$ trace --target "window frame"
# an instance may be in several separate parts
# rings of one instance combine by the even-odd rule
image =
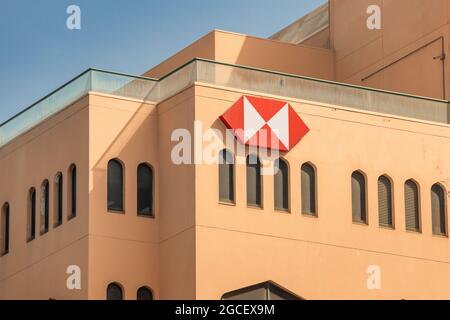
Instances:
[[[155,300],[155,296],[153,291],[149,286],[145,285],[140,287],[136,290],[136,300],[139,301],[150,301]],[[150,300],[138,299],[139,291],[141,290],[146,290],[150,293],[151,297],[151,299]]]
[[[378,219],[378,224],[379,228],[389,230],[396,230],[396,221],[395,200],[395,187],[393,179],[387,174],[383,174],[378,177],[377,182],[377,197]],[[391,206],[392,220],[392,224],[391,226],[383,225],[380,224],[380,210],[379,203],[380,197],[378,187],[379,180],[384,177],[389,181],[391,190],[390,196],[391,198]]]
[[[352,222],[354,225],[365,226],[369,226],[369,208],[368,187],[368,180],[367,176],[365,172],[359,169],[354,171],[351,174],[351,200]],[[363,177],[364,187],[364,194],[365,220],[356,220],[354,219],[353,210],[354,210],[353,205],[353,175],[355,174],[359,174]]]
[[[218,203],[222,205],[231,206],[236,206],[236,160],[234,152],[226,148],[219,150],[218,177],[218,190],[217,194],[218,198]],[[232,159],[232,163],[231,164],[233,168],[232,173],[232,179],[233,177],[232,185],[233,199],[231,200],[227,200],[221,199],[220,194],[220,166],[224,164],[220,164],[221,157],[221,153],[224,151],[230,153]]]
[[[36,239],[36,230],[37,214],[36,197],[37,193],[35,187],[31,187],[28,192],[27,203],[27,219],[26,241],[27,243],[31,242]],[[28,233],[28,228],[30,225],[30,232],[31,234]],[[29,222],[28,219],[29,219],[31,220]],[[33,211],[33,207],[34,205],[34,209]]]
[[[0,257],[3,257],[9,254],[10,250],[10,245],[11,219],[10,209],[11,209],[9,202],[5,202],[1,208],[0,225]]]
[[[114,158],[110,160],[109,159],[107,166],[107,179],[106,177],[107,183],[107,198],[106,196],[107,211],[108,213],[119,214],[125,214],[126,210],[125,211],[126,206],[125,199],[126,199],[125,192],[126,188],[125,187],[126,183],[125,178],[125,166],[123,162],[118,158]],[[113,162],[117,163],[120,165],[121,169],[121,173],[122,177],[121,176],[122,187],[121,185],[122,208],[120,209],[110,208],[109,201],[109,164]]]
[[[290,165],[288,160],[283,157],[280,157],[274,161],[273,184],[274,189],[273,191],[274,207],[274,211],[282,213],[291,213],[291,196],[290,192],[291,188],[291,183],[290,174],[291,170]],[[279,208],[276,206],[275,187],[275,177],[276,175],[275,170],[276,162],[281,160],[284,164],[285,162],[287,173],[286,171],[287,183],[286,181],[287,189],[287,208]]]
[[[145,218],[154,219],[156,218],[155,209],[155,171],[153,166],[147,162],[142,162],[144,163],[140,163],[137,167],[136,186],[136,206],[137,216]],[[151,177],[151,197],[152,195],[150,213],[148,214],[140,212],[139,207],[139,170],[141,167],[145,167],[149,169],[150,169]]]
[[[106,300],[109,301],[121,301],[125,300],[125,291],[124,287],[121,283],[114,281],[115,282],[108,283],[106,287]],[[108,299],[109,291],[110,286],[115,286],[119,288],[121,293],[121,299],[117,300],[113,299]]]
[[[254,154],[249,154],[246,158],[246,200],[247,208],[253,209],[264,210],[264,185],[262,171],[262,162],[258,155]],[[249,162],[250,157],[255,157],[259,165],[259,181],[260,185],[259,192],[260,203],[258,204],[250,204],[248,200],[248,190],[249,186],[248,175],[248,169],[250,165]]]
[[[64,216],[64,181],[62,172],[58,172],[55,176],[54,180],[53,195],[53,228],[57,228],[63,224]]]
[[[68,170],[67,189],[67,220],[70,221],[77,217],[77,212],[78,208],[77,204],[78,200],[78,167],[74,163],[69,166]],[[74,187],[75,184],[75,189]]]
[[[318,170],[315,164],[309,161],[307,161],[300,166],[300,199],[301,201],[300,208],[302,216],[307,217],[314,218],[318,218],[319,216],[318,201]],[[315,195],[314,199],[315,213],[305,213],[303,209],[303,195],[302,178],[303,167],[308,166],[312,168],[314,175],[314,189]]]
[[[447,196],[448,192],[444,185],[443,186],[440,182],[433,184],[430,189],[431,205],[431,215],[432,221],[431,225],[432,229],[432,235],[436,237],[440,237],[447,238],[449,237],[448,224],[448,201]],[[445,233],[435,233],[433,229],[433,206],[432,202],[433,188],[438,186],[443,193],[443,207],[444,219]]]
[[[418,181],[412,178],[410,178],[404,182],[403,188],[403,196],[405,225],[405,229],[407,233],[416,234],[422,234],[423,232],[422,227],[422,202],[421,191],[421,187]],[[406,221],[406,184],[410,181],[414,183],[417,189],[417,193],[418,201],[417,205],[418,207],[418,222],[419,228],[416,230],[408,230],[407,224]]]
[[[42,220],[40,220],[39,229],[40,233],[40,237],[48,233],[50,229],[50,184],[48,180],[47,179],[42,182],[41,187],[40,208],[40,219],[44,219],[43,226],[42,225]],[[43,195],[44,190],[45,188],[45,194]],[[44,227],[44,230],[42,230],[42,227]],[[44,208],[44,213],[43,211]]]

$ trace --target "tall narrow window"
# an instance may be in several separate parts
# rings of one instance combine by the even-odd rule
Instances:
[[[382,227],[393,228],[394,224],[393,223],[393,205],[392,186],[391,182],[389,178],[385,176],[381,176],[378,180],[378,203],[379,221],[379,225]]]
[[[114,159],[109,161],[108,165],[107,182],[107,200],[108,210],[115,212],[124,212],[123,199],[123,167],[120,161]]]
[[[68,195],[67,199],[68,203],[68,218],[69,220],[75,218],[77,213],[77,168],[74,164],[70,166],[68,173],[69,177],[68,190]]]
[[[420,216],[419,189],[417,184],[412,180],[408,180],[405,184],[405,207],[406,229],[407,231],[420,232]]]
[[[316,202],[317,204],[316,193],[316,175],[314,167],[308,163],[304,163],[301,168],[301,193],[302,209],[302,213],[308,215],[315,216],[317,215]]]
[[[0,245],[1,243],[0,252],[0,256],[2,256],[8,254],[9,250],[10,225],[10,207],[8,203],[7,203],[3,205],[1,215],[1,219],[0,224],[1,222]]]
[[[27,227],[27,241],[29,242],[35,239],[36,233],[36,192],[35,188],[31,188],[29,191],[28,198]]]
[[[246,168],[247,174],[247,205],[255,207],[261,207],[262,203],[261,198],[261,191],[262,187],[261,178],[261,165],[260,161],[258,157],[254,155],[249,155],[247,158]]]
[[[446,193],[443,187],[438,184],[432,185],[431,192],[432,218],[432,222],[433,234],[438,235],[447,235],[447,230],[446,207],[446,203],[445,199]]]
[[[40,231],[41,235],[47,233],[49,229],[49,184],[48,180],[45,180],[42,185],[41,188],[41,212],[40,227]]]
[[[234,203],[234,158],[232,153],[225,149],[220,152],[219,157],[219,200],[222,202]]]
[[[153,296],[152,292],[149,288],[145,287],[142,287],[138,289],[137,294],[137,300],[153,300]]]
[[[110,283],[107,288],[107,300],[123,300],[123,292],[122,288],[119,284],[115,283]]]
[[[141,164],[138,166],[137,179],[137,193],[138,215],[153,217],[153,171],[151,167],[147,164]]]
[[[58,226],[62,225],[63,221],[63,176],[61,172],[60,172],[56,174],[54,181],[54,208],[54,227],[58,227]]]
[[[352,175],[352,212],[353,222],[360,223],[367,223],[367,211],[366,188],[366,183],[364,175],[359,171],[355,171]]]
[[[275,172],[274,177],[274,200],[275,210],[284,211],[289,211],[289,170],[286,161],[278,158],[275,162],[274,168]]]

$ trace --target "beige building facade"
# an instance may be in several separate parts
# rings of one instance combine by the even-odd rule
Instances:
[[[139,77],[91,69],[0,126],[0,194],[1,216],[0,299],[219,299],[224,298],[381,299],[450,299],[450,243],[447,235],[450,194],[450,123],[448,62],[450,9],[449,0],[333,0],[267,39],[215,30]],[[263,166],[286,165],[277,175],[252,175],[245,158],[252,154],[247,145],[241,154],[237,142],[232,149],[222,141],[219,150],[227,148],[234,164],[210,164],[203,161],[179,164],[173,161],[173,150],[180,141],[173,136],[180,128],[191,135],[191,159],[199,150],[208,150],[209,141],[200,138],[211,128],[226,136],[226,127],[220,119],[243,95],[289,103],[310,130],[298,144],[275,160],[262,152],[258,155]],[[381,9],[381,30],[367,28],[368,7],[375,4]]]

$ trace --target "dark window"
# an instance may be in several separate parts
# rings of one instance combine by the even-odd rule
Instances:
[[[151,290],[146,287],[142,287],[138,289],[137,294],[137,300],[153,300],[153,295]]]
[[[367,211],[366,188],[366,183],[364,175],[360,171],[355,171],[352,175],[352,212],[353,222],[360,223],[367,223]]]
[[[58,227],[58,226],[62,225],[63,221],[63,177],[62,173],[58,173],[55,177],[54,186],[54,227]]]
[[[153,170],[149,165],[145,164],[141,164],[138,166],[137,179],[137,193],[138,214],[144,216],[148,216],[153,217]]]
[[[233,291],[223,295],[222,300],[243,300],[241,301],[250,300],[304,300],[276,284],[270,281],[267,282],[263,283],[240,289]]]
[[[446,208],[446,204],[445,199],[446,193],[444,189],[438,184],[432,185],[431,192],[432,218],[433,234],[438,235],[447,235]]]
[[[27,240],[28,242],[34,240],[36,235],[36,192],[35,188],[31,188],[28,195],[28,202],[27,229]]]
[[[69,174],[68,195],[68,208],[69,212],[68,217],[69,220],[75,218],[77,213],[77,167],[73,164],[69,169]]]
[[[420,232],[420,219],[419,196],[419,189],[417,184],[412,180],[408,180],[405,184],[405,209],[406,229],[407,231]]]
[[[224,149],[220,152],[219,157],[219,201],[225,202],[234,203],[234,161],[233,154],[229,151]]]
[[[281,159],[276,159],[274,169],[275,170],[274,179],[274,200],[275,210],[285,211],[289,210],[289,171],[287,163]]]
[[[8,203],[7,203],[3,205],[1,215],[1,219],[0,224],[1,222],[0,243],[1,243],[0,254],[2,256],[8,254],[9,250],[10,225],[10,207]]]
[[[49,183],[46,179],[41,187],[41,210],[40,231],[41,235],[47,233],[49,229]]]
[[[261,207],[262,203],[261,198],[262,179],[261,178],[261,165],[260,161],[258,157],[250,154],[247,158],[246,168],[247,174],[247,204],[250,206]]]
[[[389,178],[385,176],[381,176],[378,180],[378,203],[379,221],[379,225],[383,227],[393,228],[394,224],[393,223],[393,203],[392,186],[391,182]]]
[[[317,201],[316,196],[316,175],[314,167],[307,163],[302,165],[301,170],[301,191],[302,209],[302,213],[308,215],[316,216],[317,214],[316,205]]]
[[[117,160],[112,160],[108,162],[107,185],[108,185],[107,192],[108,211],[124,212],[123,201],[123,167],[121,163]]]
[[[123,292],[122,288],[119,284],[115,283],[112,283],[108,285],[107,290],[107,300],[123,300]]]

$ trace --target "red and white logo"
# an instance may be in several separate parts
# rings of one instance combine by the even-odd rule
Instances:
[[[247,145],[283,151],[290,151],[309,131],[309,129],[289,103],[276,100],[247,96],[243,96],[224,114],[220,118],[227,128],[233,130],[234,134],[240,142]]]

